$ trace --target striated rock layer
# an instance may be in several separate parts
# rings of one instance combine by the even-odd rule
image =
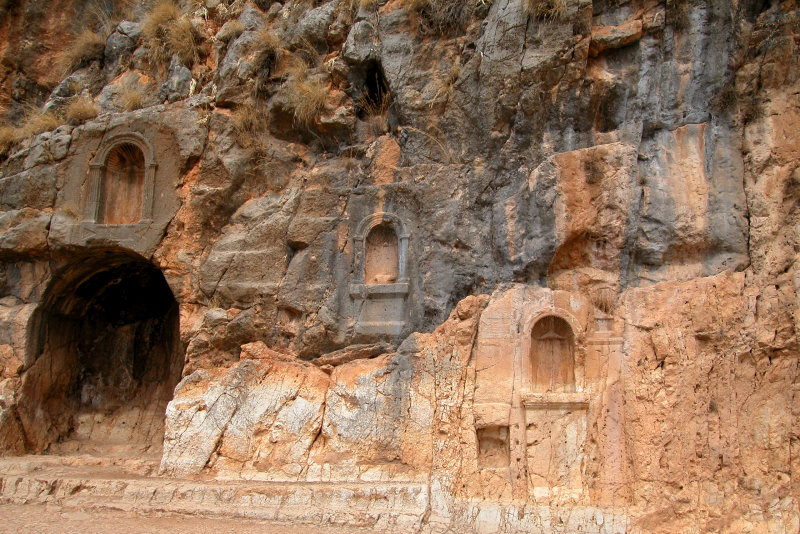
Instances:
[[[577,0],[247,2],[226,0],[177,4],[19,0],[0,4],[0,258],[0,452],[156,459],[160,477],[248,481],[248,491],[297,487],[298,516],[337,523],[356,521],[348,503],[381,517],[358,526],[436,532],[796,532],[800,527],[800,346],[800,237],[800,14],[797,1]]]

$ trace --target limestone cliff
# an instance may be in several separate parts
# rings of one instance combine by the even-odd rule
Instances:
[[[800,528],[800,371],[798,367],[800,210],[800,12],[795,0],[400,0],[124,2],[0,1],[0,154],[0,446],[7,454],[92,452],[100,455],[153,454],[163,476],[302,482],[423,484],[425,512],[400,514],[389,527],[404,530],[663,532],[792,532]]]

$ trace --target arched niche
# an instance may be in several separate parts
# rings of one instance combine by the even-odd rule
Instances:
[[[584,391],[584,366],[585,354],[583,338],[585,332],[579,320],[566,310],[556,306],[542,309],[526,317],[521,326],[521,336],[520,355],[522,362],[522,386],[528,392],[536,395],[565,394]]]
[[[100,225],[132,225],[146,223],[152,219],[153,200],[155,183],[156,162],[154,149],[144,136],[136,132],[128,132],[114,136],[105,143],[90,164],[90,177],[85,214],[85,218],[88,222]]]
[[[538,319],[531,330],[530,351],[529,350],[530,386],[531,392],[538,393],[548,393],[571,392],[576,391],[575,367],[575,337],[571,327],[567,321],[556,315],[547,315]]]
[[[374,285],[398,282],[399,276],[399,246],[397,234],[392,226],[388,224],[380,224],[373,227],[365,239],[364,253],[365,257],[364,280],[367,285]]]
[[[159,452],[163,440],[164,412],[182,372],[183,354],[180,338],[178,305],[161,271],[145,258],[129,250],[115,249],[86,249],[77,254],[55,274],[30,322],[28,367],[24,373],[18,410],[30,452],[70,452],[78,450],[109,452]]]
[[[355,283],[371,285],[390,283],[404,283],[408,282],[407,271],[407,258],[409,233],[401,219],[392,213],[384,212],[378,212],[367,217],[360,222],[356,229],[354,240],[355,262]],[[375,275],[383,276],[384,281],[375,280]],[[396,280],[388,281],[392,276],[396,276]],[[373,279],[369,281],[368,270]]]
[[[350,294],[355,303],[355,332],[360,335],[371,336],[400,336],[404,331],[407,320],[406,300],[409,290],[407,270],[409,233],[401,219],[392,213],[378,212],[367,217],[358,224],[354,236],[354,282],[350,287]]]

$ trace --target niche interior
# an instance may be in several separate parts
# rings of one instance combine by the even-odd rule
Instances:
[[[407,260],[409,233],[401,219],[392,213],[380,212],[363,219],[356,229],[354,240],[354,282],[349,290],[355,304],[355,333],[370,336],[397,336],[403,332],[406,322],[406,298],[409,292],[409,286],[407,272]]]
[[[152,221],[153,200],[156,166],[153,147],[140,133],[130,132],[112,137],[104,146],[90,164],[90,181],[84,216],[86,223],[106,226],[145,225]]]
[[[119,451],[158,452],[163,440],[164,412],[181,374],[183,353],[180,341],[178,305],[161,271],[146,259],[126,249],[95,249],[82,252],[55,275],[33,317],[29,343],[31,364],[24,376],[19,412],[31,452]]]

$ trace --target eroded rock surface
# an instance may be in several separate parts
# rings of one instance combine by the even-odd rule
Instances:
[[[800,528],[798,360],[799,305],[800,87],[798,2],[626,1],[361,2],[178,2],[159,32],[182,31],[183,49],[153,36],[152,6],[143,2],[125,13],[120,2],[0,2],[0,104],[5,114],[0,153],[0,452],[9,455],[37,452],[159,456],[159,476],[298,484],[297,510],[314,504],[314,487],[326,494],[320,515],[371,526],[422,531],[795,532]],[[23,117],[31,104],[64,119],[41,127]],[[95,33],[95,45],[79,54],[69,47],[84,29]],[[80,119],[67,108],[82,98],[97,108]],[[144,271],[162,292],[137,281]],[[348,494],[362,511],[347,511]],[[69,55],[64,72],[51,66]]]

